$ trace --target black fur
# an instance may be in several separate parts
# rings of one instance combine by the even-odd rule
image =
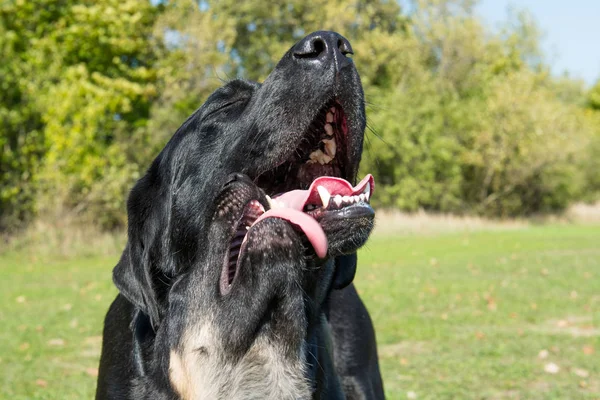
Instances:
[[[352,182],[356,181],[365,125],[364,100],[360,80],[351,59],[345,56],[352,50],[346,39],[332,32],[314,32],[291,48],[263,84],[234,80],[217,91],[181,126],[131,192],[128,201],[128,243],[112,275],[120,292],[107,313],[96,399],[179,398],[169,382],[169,351],[178,348],[184,328],[210,313],[218,322],[216,332],[228,352],[221,355],[234,361],[242,357],[259,334],[287,344],[292,356],[297,343],[306,343],[307,374],[314,389],[312,398],[384,399],[373,329],[368,313],[351,283],[356,270],[356,249],[366,241],[373,225],[373,213],[368,206],[315,215],[328,237],[328,259],[318,260],[303,236],[286,221],[269,218],[253,226],[248,234],[246,251],[240,254],[240,267],[227,294],[220,289],[221,275],[237,220],[250,200],[256,200],[268,208],[265,196],[308,186],[315,176],[337,174]],[[344,148],[339,151],[339,168],[335,170],[305,169],[297,157],[310,128],[321,111],[333,102],[343,109],[349,124]]]

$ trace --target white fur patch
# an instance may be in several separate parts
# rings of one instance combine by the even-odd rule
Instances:
[[[259,336],[245,355],[238,363],[232,364],[223,358],[224,350],[211,323],[207,323],[185,332],[180,348],[171,351],[170,356],[169,377],[174,388],[183,400],[219,399],[236,400],[258,400],[307,399],[311,397],[311,388],[305,376],[303,352],[299,349],[297,358],[291,360],[285,357],[280,344]]]

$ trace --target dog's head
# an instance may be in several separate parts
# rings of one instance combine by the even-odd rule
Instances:
[[[172,319],[177,298],[196,301],[183,308],[193,315],[204,311],[231,323],[230,331],[222,337],[231,339],[232,355],[254,341],[270,311],[269,298],[277,302],[298,301],[295,297],[276,297],[297,289],[311,290],[305,281],[309,275],[319,284],[302,298],[319,296],[316,289],[320,284],[327,289],[347,285],[354,277],[355,259],[343,255],[351,254],[366,241],[373,225],[373,211],[369,205],[374,179],[369,175],[356,184],[365,127],[364,99],[359,76],[349,56],[352,52],[349,42],[334,32],[316,32],[303,39],[289,50],[263,84],[236,80],[217,90],[179,129],[133,189],[128,200],[129,233],[127,246],[114,272],[114,280],[121,292],[148,317],[157,332],[166,314]],[[233,318],[232,312],[247,311],[245,324]],[[297,317],[290,326],[294,333],[307,332],[295,328],[305,322]],[[247,221],[257,217],[256,225],[244,232]],[[303,272],[310,264],[317,268],[313,275]],[[283,315],[276,320],[287,321]]]
[[[161,349],[169,349],[169,385],[184,399],[215,398],[245,399],[252,398],[309,398],[312,391],[306,359],[308,345],[306,340],[319,318],[319,306],[327,292],[333,269],[330,264],[311,262],[306,253],[307,243],[304,230],[291,222],[285,212],[271,209],[263,191],[244,175],[232,174],[217,194],[215,211],[206,225],[210,243],[200,243],[195,264],[186,272],[178,276],[167,297],[168,310],[157,331],[156,341]]]

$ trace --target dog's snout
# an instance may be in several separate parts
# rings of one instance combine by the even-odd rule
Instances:
[[[319,31],[310,34],[297,43],[292,50],[292,53],[295,58],[301,61],[321,64],[322,66],[326,67],[334,63],[338,70],[350,64],[349,54],[353,54],[350,42],[345,38],[336,32],[324,31]]]

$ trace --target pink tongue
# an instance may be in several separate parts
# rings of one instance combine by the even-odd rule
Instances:
[[[372,175],[369,174],[354,187],[344,179],[333,177],[319,177],[313,182],[308,190],[295,190],[281,194],[274,199],[284,207],[271,209],[264,213],[256,220],[254,224],[266,218],[275,217],[286,220],[295,225],[302,230],[312,245],[318,257],[323,258],[326,256],[328,246],[327,239],[323,230],[319,223],[313,218],[303,212],[305,205],[310,201],[321,205],[321,201],[317,189],[318,186],[323,186],[333,195],[337,194],[350,196],[362,193],[368,183],[372,192],[374,188],[374,181]]]
[[[255,224],[264,219],[272,217],[276,217],[286,220],[300,228],[304,233],[312,245],[316,253],[319,258],[324,258],[327,253],[327,239],[323,230],[319,224],[315,219],[300,211],[290,208],[278,208],[269,210],[260,216],[254,223]]]

